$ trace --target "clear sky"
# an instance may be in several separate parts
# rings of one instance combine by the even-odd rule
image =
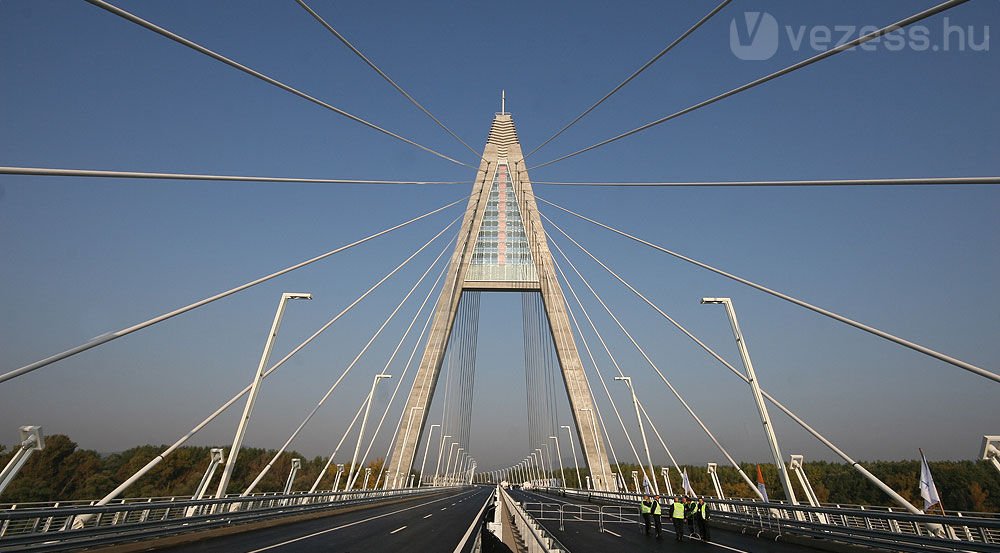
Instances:
[[[0,368],[3,372],[315,255],[464,196],[469,185],[382,187],[80,179],[1,176],[0,186]],[[471,180],[473,173],[301,100],[83,2],[8,0],[0,4],[0,165],[329,178]],[[995,288],[1000,267],[1000,191],[995,188],[663,189],[537,187],[538,195],[710,263],[994,371],[1000,364],[1000,303]],[[633,181],[985,176],[998,174],[1000,45],[984,38],[1000,24],[1000,2],[975,0],[924,22],[927,41],[846,53],[635,136],[531,173],[535,181]],[[478,151],[504,90],[525,149],[534,148],[710,10],[715,0],[625,2],[339,2],[312,0],[313,7]],[[931,459],[973,459],[983,434],[1000,434],[996,384],[695,268],[544,207],[544,211],[735,365],[739,358],[722,308],[697,305],[701,296],[733,297],[762,385],[858,459],[913,458],[922,446]],[[249,381],[281,291],[309,291],[314,301],[289,305],[274,354],[281,356],[452,219],[456,208],[401,232],[0,386],[0,443],[14,443],[17,425],[38,424],[102,451],[174,440]],[[868,25],[885,25],[934,4],[929,1],[766,2],[738,0],[586,119],[532,158],[536,164],[607,138],[812,55],[830,29],[833,42]],[[369,120],[469,163],[473,156],[385,83],[293,2],[175,0],[122,2],[126,9]],[[737,459],[764,461],[769,456],[747,388],[578,253],[570,255]],[[439,242],[265,383],[246,444],[278,447],[444,245]],[[483,296],[472,448],[485,467],[519,461],[527,451],[520,307],[516,295]],[[720,461],[721,457],[590,297],[586,303],[681,462]],[[309,455],[328,454],[416,308],[410,303],[293,447]],[[766,60],[743,60],[731,48],[731,28],[764,9],[777,23],[777,51]],[[779,414],[773,412],[783,451],[830,460],[833,455]],[[236,413],[230,413],[192,442],[221,445],[232,439]],[[384,384],[375,404],[381,410],[391,387]],[[615,401],[627,401],[619,383]]]

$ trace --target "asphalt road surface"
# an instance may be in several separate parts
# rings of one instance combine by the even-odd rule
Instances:
[[[787,543],[778,543],[716,528],[711,528],[711,540],[705,543],[699,539],[691,539],[686,535],[681,543],[676,542],[672,524],[666,515],[663,519],[663,534],[661,540],[645,535],[635,523],[607,523],[605,533],[599,533],[597,522],[583,522],[575,520],[573,516],[566,516],[564,524],[565,530],[560,532],[558,520],[539,520],[541,524],[572,553],[607,552],[633,552],[655,551],[717,553],[817,553],[818,549]],[[579,504],[579,501],[567,501],[563,498],[520,490],[510,490],[512,497],[520,503],[562,503]],[[531,511],[531,505],[525,505]]]
[[[329,552],[344,553],[382,552],[428,552],[457,553],[469,551],[478,536],[480,515],[493,490],[489,487],[477,487],[455,493],[415,499],[400,503],[263,529],[210,539],[158,551],[174,553],[216,552],[259,553]]]

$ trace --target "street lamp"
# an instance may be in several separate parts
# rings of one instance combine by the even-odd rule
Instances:
[[[555,440],[557,452],[557,456],[559,461],[560,473],[560,486],[565,488],[565,472],[562,460],[561,451],[559,444],[558,436],[550,436],[550,439]]]
[[[588,407],[583,407],[578,409],[581,411],[589,412],[591,420],[595,443],[595,449],[599,454],[600,450],[600,442],[597,428],[597,424],[593,409]],[[608,473],[608,468],[602,463],[602,474],[604,478],[600,479],[604,482],[598,482],[597,475],[593,474],[594,480],[594,487],[598,489],[606,489]],[[584,447],[583,442],[580,446]],[[616,481],[616,488],[617,486],[617,479]]]
[[[642,419],[640,415],[639,405],[633,385],[631,377],[627,376],[618,376],[613,378],[617,381],[623,381],[626,385],[631,393],[632,401],[634,407],[643,444],[649,467],[649,478],[653,480],[654,491],[658,496],[659,492],[658,485],[655,478],[655,470],[652,463],[647,440]],[[642,471],[645,479],[646,477],[646,471],[644,467]],[[638,464],[641,466],[641,462]]]
[[[448,477],[449,471],[451,464],[452,455],[454,451],[454,449],[458,444],[457,440],[450,443],[445,470],[442,474],[442,481],[446,481]]]
[[[577,486],[581,488],[583,484],[577,458],[575,451],[575,447],[571,428],[567,425],[563,425],[560,427],[566,429],[568,435],[575,466],[577,477]]]
[[[740,329],[733,304],[731,298],[701,298],[701,304],[721,304],[725,306],[743,363],[746,369],[749,382],[756,405],[758,409],[773,458],[777,467],[786,498],[794,505],[798,504],[778,443],[760,388],[749,354],[746,344]]]
[[[312,295],[308,293],[290,293],[286,292],[281,295],[276,313],[266,341],[265,346],[252,382],[243,413],[237,428],[228,458],[216,492],[216,498],[220,498],[225,496],[242,443],[263,378],[263,374],[282,320],[283,314],[288,300],[312,299]]]
[[[390,379],[393,375],[385,374],[376,374],[374,378],[372,387],[367,397],[364,415],[357,441],[356,448],[352,460],[350,469],[348,473],[348,489],[352,489],[356,480],[360,473],[360,466],[356,472],[354,465],[355,465],[359,452],[374,395],[378,383],[383,379]],[[353,477],[350,476],[353,472]]]
[[[404,435],[404,439],[403,443],[407,444],[413,417],[415,411],[419,410],[423,410],[423,406],[419,406],[411,408],[407,423],[406,430]],[[393,486],[397,486],[400,476],[400,470],[401,461],[396,469],[396,472],[393,477]]]
[[[436,485],[439,477],[440,465],[442,457],[443,451],[443,447],[447,439],[453,437],[450,435],[443,435],[441,439],[439,447],[439,452],[435,472],[435,476],[433,484]],[[443,433],[443,426],[442,431]]]
[[[422,484],[422,480],[424,473],[425,466],[427,458],[427,454],[429,450],[433,433],[435,427],[440,427],[440,424],[432,424],[429,431],[427,439],[419,476],[417,480],[417,487],[419,488]]]

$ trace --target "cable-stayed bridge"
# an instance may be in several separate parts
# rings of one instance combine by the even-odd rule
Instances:
[[[469,181],[306,178],[11,166],[0,167],[0,174],[39,178],[260,182],[395,186],[469,185],[456,200],[350,237],[342,245],[34,361],[2,370],[0,388],[27,377],[40,378],[53,366],[164,323],[288,275],[357,250],[380,256],[378,241],[417,234],[418,224],[437,225],[388,270],[374,275],[338,311],[284,354],[274,348],[283,322],[321,290],[282,291],[254,371],[200,421],[131,474],[95,499],[0,504],[0,551],[59,550],[88,548],[267,551],[271,550],[576,551],[667,548],[662,541],[644,534],[637,509],[643,494],[662,496],[666,541],[675,537],[669,520],[675,495],[704,496],[709,506],[711,538],[693,523],[680,547],[746,551],[799,551],[859,547],[898,551],[995,551],[1000,545],[1000,519],[991,514],[948,511],[938,498],[922,509],[825,433],[823,420],[812,420],[769,391],[768,371],[757,372],[732,297],[704,296],[699,302],[719,312],[732,335],[738,360],[729,360],[675,316],[625,268],[618,267],[569,225],[584,225],[654,256],[665,256],[926,358],[987,387],[1000,382],[997,372],[676,250],[656,236],[641,236],[592,212],[583,212],[537,194],[533,185],[632,187],[986,187],[1000,184],[1000,177],[964,176],[776,181],[532,182],[529,173],[636,135],[949,11],[965,1],[939,3],[664,117],[545,162],[535,162],[534,154],[571,128],[728,7],[730,0],[717,4],[626,79],[532,150],[525,152],[503,92],[481,150],[462,139],[303,0],[299,7],[475,158],[466,162],[345,110],[203,44],[103,0],[87,0],[109,14],[418,151],[440,159],[473,175]],[[328,332],[346,325],[365,300],[415,265],[417,274],[349,351],[338,352],[344,364],[317,388],[318,401],[294,402],[301,419],[271,458],[237,487],[234,483],[248,431],[261,422],[254,414],[269,378]],[[509,452],[509,463],[480,463],[475,450],[476,369],[485,294],[518,295],[521,327],[491,337],[523,357],[524,383],[525,448]],[[749,473],[720,430],[686,394],[654,347],[628,322],[622,296],[650,311],[665,332],[677,332],[746,392],[751,408],[737,424],[751,425],[777,475],[769,496],[762,473]],[[821,502],[799,456],[783,450],[772,417],[787,419],[884,496],[882,508]],[[200,482],[185,496],[136,497],[128,491],[228,411],[235,414],[233,439],[223,448],[212,448]],[[303,459],[286,459],[294,444],[333,400],[353,407],[315,478],[301,479]],[[695,490],[664,422],[668,400],[670,420],[685,419],[711,445],[717,460],[704,467],[712,487]],[[45,444],[45,429],[21,420],[20,442],[0,475],[0,496]],[[354,380],[379,339],[392,343],[371,374]],[[982,435],[981,456],[1000,470],[1000,437]],[[280,469],[284,487],[264,490],[262,483]],[[602,290],[597,280],[611,281],[618,289]],[[505,397],[510,391],[490,388],[486,394]]]

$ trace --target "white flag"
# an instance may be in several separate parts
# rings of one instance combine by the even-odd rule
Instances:
[[[930,469],[922,450],[919,450],[922,458],[919,488],[920,488],[920,494],[924,501],[924,509],[925,513],[931,507],[936,504],[940,504],[940,498],[932,477]]]
[[[685,469],[682,473],[682,484],[685,494],[692,497],[696,496],[696,495],[690,483],[688,475]]]

